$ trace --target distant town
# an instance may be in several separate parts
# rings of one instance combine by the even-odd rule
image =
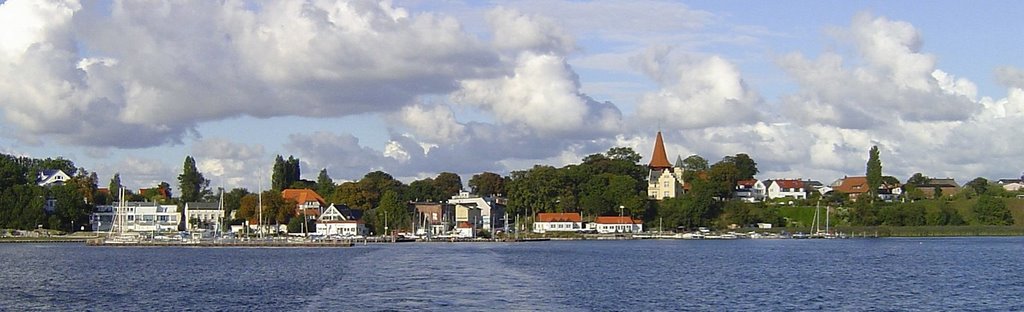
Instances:
[[[299,158],[277,156],[268,190],[211,189],[191,156],[187,156],[175,192],[167,181],[153,187],[129,189],[116,173],[105,187],[99,187],[99,177],[67,159],[35,159],[5,155],[0,158],[0,224],[5,236],[47,235],[73,232],[116,233],[142,233],[150,236],[173,237],[186,231],[196,237],[230,236],[241,237],[285,235],[324,239],[345,239],[375,237],[454,239],[587,234],[608,235],[708,235],[713,230],[763,230],[796,229],[834,236],[830,228],[866,226],[1020,226],[1024,217],[1024,178],[975,179],[963,185],[950,178],[931,178],[919,173],[904,181],[882,174],[877,148],[871,147],[864,173],[853,173],[826,183],[814,180],[757,178],[757,163],[747,154],[730,155],[713,164],[696,154],[670,162],[659,131],[647,165],[640,164],[641,156],[630,148],[619,147],[585,157],[581,163],[560,167],[539,165],[504,176],[486,171],[472,176],[466,190],[460,176],[450,172],[405,184],[382,171],[370,172],[357,181],[336,184],[323,168],[315,181],[300,179]]]

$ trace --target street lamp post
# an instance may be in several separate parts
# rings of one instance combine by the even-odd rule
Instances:
[[[619,208],[620,209],[619,222],[622,222],[624,207],[623,205],[620,205]],[[615,231],[618,232],[618,229]]]

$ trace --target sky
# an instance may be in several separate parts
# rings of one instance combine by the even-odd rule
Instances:
[[[870,146],[879,146],[884,173],[904,180],[917,171],[931,177],[953,177],[963,184],[977,176],[993,179],[1020,177],[1024,168],[1024,19],[1024,1],[495,1],[34,1],[0,0],[0,153],[39,158],[64,157],[99,175],[102,187],[115,172],[129,188],[152,187],[164,180],[175,186],[186,156],[192,156],[213,187],[258,189],[260,178],[267,184],[275,155],[301,158],[302,178],[314,180],[322,167],[338,182],[357,180],[369,171],[383,170],[406,182],[448,171],[468,177],[486,171],[506,174],[538,164],[562,166],[618,146],[631,147],[649,161],[655,134],[662,130],[670,159],[697,154],[715,163],[723,157],[745,152],[757,162],[761,179],[800,178],[830,182],[844,176],[863,175]]]

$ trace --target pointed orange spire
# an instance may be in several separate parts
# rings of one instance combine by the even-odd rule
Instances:
[[[659,131],[656,136],[656,140],[651,160],[648,166],[652,169],[671,169],[672,166],[667,157],[663,141],[661,132]]]

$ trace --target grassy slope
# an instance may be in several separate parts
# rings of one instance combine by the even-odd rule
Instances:
[[[871,235],[877,232],[880,236],[961,236],[984,235],[1024,235],[1024,199],[1008,198],[1005,201],[1015,220],[1014,226],[980,226],[976,225],[958,226],[939,226],[897,227],[883,226],[875,227],[862,227],[838,226],[837,230],[847,232],[867,233]],[[780,214],[790,220],[789,231],[808,231],[813,219],[814,207],[779,207]],[[958,200],[949,202],[969,224],[974,218],[972,207],[978,199]],[[940,202],[933,200],[926,200],[922,202],[929,211],[938,209]],[[820,211],[824,215],[824,207]],[[832,220],[834,226],[836,221]]]

